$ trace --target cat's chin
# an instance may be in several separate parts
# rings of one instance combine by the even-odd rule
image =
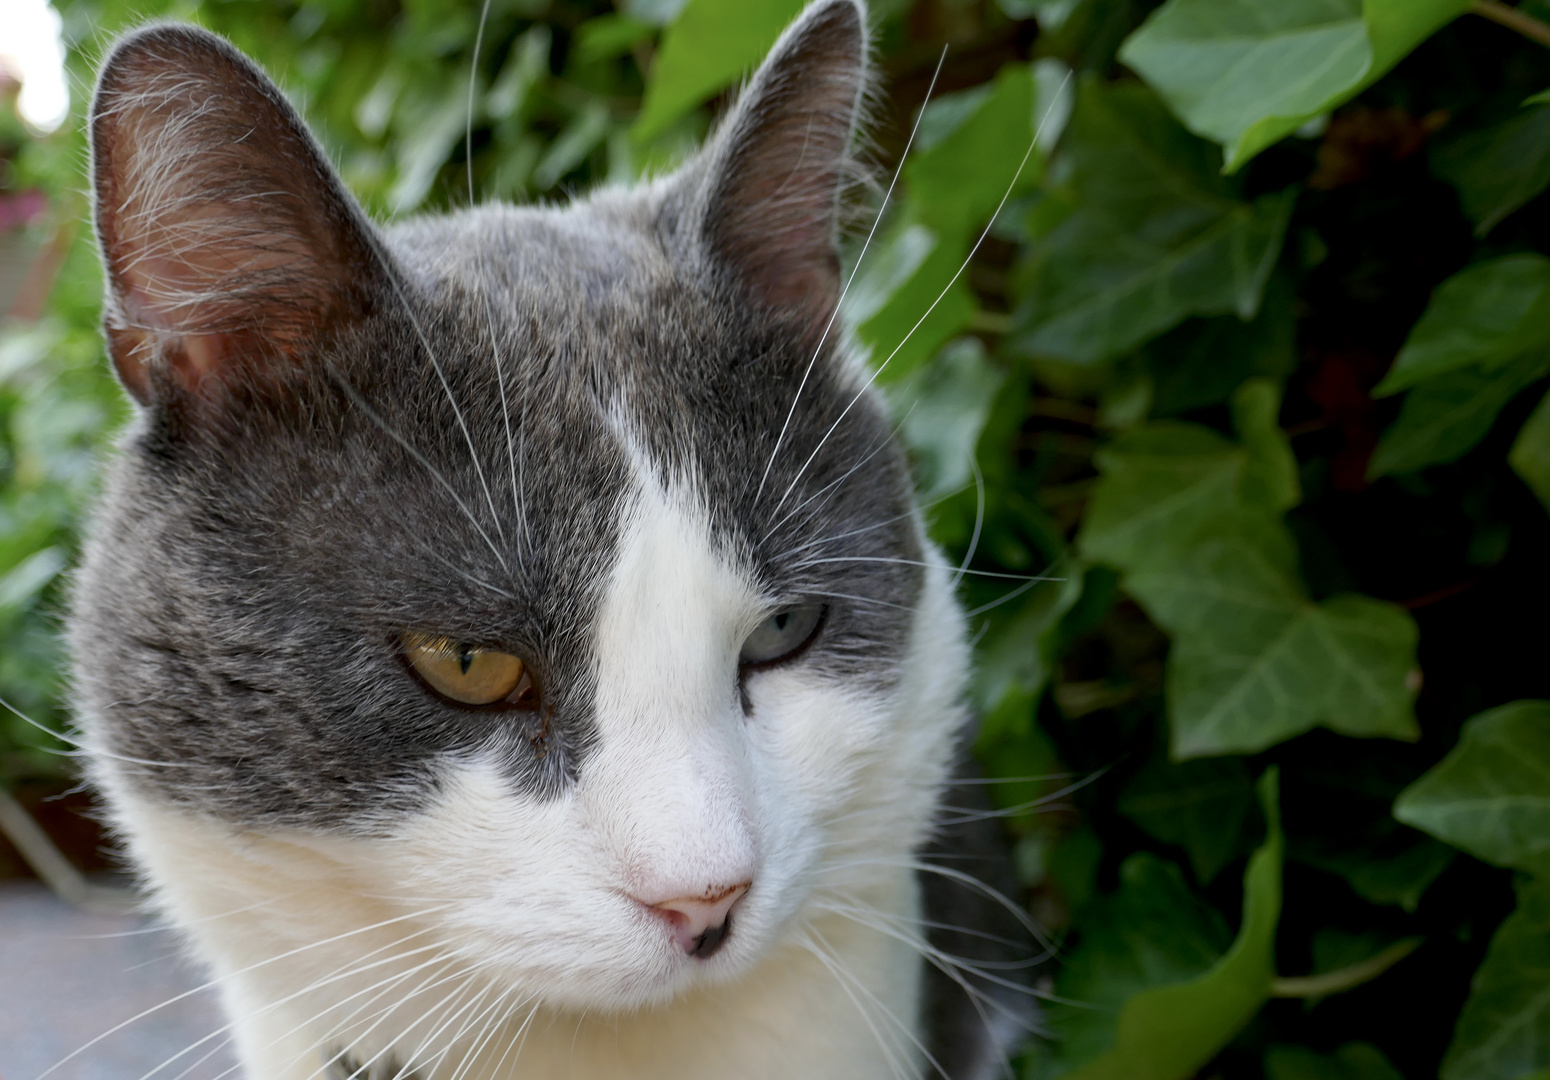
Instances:
[[[581,1014],[617,1014],[664,1007],[687,996],[737,982],[756,970],[788,935],[770,921],[756,897],[750,909],[735,916],[722,943],[712,956],[703,958],[687,954],[653,916],[632,909],[633,902],[624,902],[588,934],[584,931],[556,943],[553,963],[534,962],[542,953],[531,934],[512,933],[502,926],[462,928],[455,932],[453,951],[481,969],[491,985],[518,988],[548,1009]],[[448,912],[448,923],[484,923],[483,912],[467,908],[460,914]]]
[[[489,964],[484,970],[486,982],[499,988],[521,988],[517,991],[550,1011],[586,1015],[619,1015],[666,1007],[688,996],[737,982],[756,969],[767,953],[749,948],[740,955],[719,955],[709,961],[697,961],[682,955],[635,956],[612,964],[576,965],[570,970],[535,970],[529,965]]]

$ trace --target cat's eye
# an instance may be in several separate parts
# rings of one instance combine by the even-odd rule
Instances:
[[[785,608],[768,617],[747,637],[741,649],[739,660],[742,667],[757,667],[768,666],[795,658],[815,639],[824,619],[825,609],[823,605],[808,604]]]
[[[431,690],[454,704],[475,707],[537,708],[537,692],[527,667],[521,659],[509,653],[459,642],[449,638],[413,632],[403,634],[401,639],[404,657],[409,666]]]

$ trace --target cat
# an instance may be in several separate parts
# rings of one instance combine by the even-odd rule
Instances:
[[[224,39],[187,25],[153,24],[122,37],[103,61],[90,115],[95,224],[107,281],[103,327],[113,367],[137,408],[113,458],[73,592],[73,691],[99,791],[150,893],[211,969],[248,1079],[745,1078],[995,1077],[1032,1020],[1020,927],[993,819],[942,809],[965,735],[969,645],[949,566],[926,538],[907,468],[859,351],[841,323],[837,220],[869,79],[866,13],[856,0],[816,0],[787,29],[703,149],[673,174],[546,208],[488,205],[378,227],[365,217],[282,92]]]

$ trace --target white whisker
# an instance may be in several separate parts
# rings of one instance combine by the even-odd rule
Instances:
[[[484,1011],[484,1024],[471,1043],[458,1067],[447,1080],[462,1080],[477,1060],[491,1040],[510,1016],[509,1004],[517,989],[515,985],[506,987]]]
[[[420,995],[457,980],[464,980],[457,988],[443,996],[437,1007],[441,1007],[456,993],[467,987],[467,977],[476,969],[466,968],[448,975],[437,977],[438,973],[433,972],[409,993],[392,1002],[382,1009],[368,1015],[365,1019],[378,1018],[366,1030],[352,1036],[355,1043],[363,1041],[401,1009]],[[393,1043],[390,1039],[386,1046],[364,1062],[360,1062],[352,1076],[367,1077],[371,1065],[394,1049]],[[326,1059],[322,1065],[312,1073],[311,1077],[319,1076],[336,1062],[349,1055],[351,1047],[347,1044],[332,1058]],[[428,1019],[432,1010],[425,1010],[420,1015],[420,1020]],[[420,1021],[413,1021],[402,1034],[406,1034]],[[450,957],[437,958],[441,962],[450,962]]]
[[[937,565],[923,561],[899,558],[862,556],[839,556],[804,560],[793,565],[798,568],[818,565],[846,563],[867,563],[890,564],[929,568]],[[1049,581],[1062,581],[1067,579],[1036,575],[1028,575],[970,570],[965,571],[961,568],[955,573],[998,579],[1032,582]]]
[[[883,362],[877,366],[861,388],[829,428],[793,478],[776,506],[778,511],[839,425],[872,386],[893,359],[946,296],[966,270],[984,242],[1020,178],[1046,124],[1071,78],[1069,71],[1057,94],[1045,111],[1022,158],[997,207],[955,274]]]
[[[353,977],[378,966],[395,963],[421,952],[441,947],[437,945],[426,946],[373,963],[356,966],[350,966],[358,960],[365,960],[381,952],[398,946],[430,931],[423,929],[398,940],[374,950],[352,961],[331,974],[313,982],[277,1001],[268,1003],[259,1010],[260,1014],[277,1009],[294,1000],[312,993],[334,982]],[[182,1057],[215,1037],[236,1028],[235,1022],[229,1022],[175,1054],[141,1076],[138,1080],[147,1080]],[[286,1037],[299,1029],[293,1029]]]
[[[500,1076],[508,1058],[515,1049],[516,1057],[513,1061],[520,1060],[521,1053],[530,1026],[540,1007],[535,1001],[522,1023],[507,1045],[490,1074],[491,1080]],[[514,1005],[510,1015],[534,998],[530,997]]]
[[[925,100],[915,120],[907,142],[856,262],[848,276],[813,354],[808,363],[762,475],[754,500],[756,504],[761,497],[772,467],[777,458],[801,397],[818,357],[839,314],[844,300],[857,275],[886,210],[890,199],[912,147],[949,49],[944,45],[926,93]]]
[[[443,390],[469,450],[471,460],[498,533],[505,542],[504,531],[476,447],[462,410],[453,393],[444,371],[402,286],[385,253],[373,242],[373,250],[377,251],[380,262],[421,344]],[[510,572],[504,558],[492,543],[491,547],[504,569]]]
[[[867,861],[873,864],[930,873],[955,881],[981,894],[1007,911],[1045,948],[1053,954],[1055,947],[1048,939],[1045,932],[1022,907],[997,890],[973,876],[962,871],[912,858],[901,860],[872,859]]]
[[[473,157],[472,132],[478,65],[482,47],[482,42],[490,12],[491,0],[484,0],[477,28],[470,69],[466,116],[465,137],[465,156],[468,196],[471,207],[475,200],[473,172]]]
[[[452,499],[508,573],[509,569],[500,551],[482,527],[475,516],[451,483],[423,454],[400,435],[365,401],[364,397],[342,378],[337,378],[336,383],[371,420],[431,475]]]
[[[406,914],[367,926],[353,929],[285,952],[219,977],[207,981],[145,1010],[105,1031],[55,1063],[38,1076],[36,1080],[44,1080],[64,1065],[103,1040],[134,1023],[171,1005],[258,969],[305,952],[390,925],[436,913],[440,908]]]
[[[980,811],[962,809],[943,803],[939,809],[955,812],[955,818],[939,820],[938,825],[950,825],[968,823],[974,821],[1018,816],[1059,802],[1069,795],[1091,784],[1107,773],[1109,767],[1103,767],[1052,792],[1010,807]]]
[[[506,599],[513,600],[517,599],[514,594],[480,578],[458,566],[429,545],[421,543],[416,545],[419,550],[469,582],[488,591],[492,592]]]
[[[506,390],[504,371],[488,290],[482,294],[486,325],[490,338],[491,354],[495,369],[507,450],[513,501],[513,511],[517,518],[520,538],[525,540],[527,531],[526,516],[519,487],[509,405]],[[473,167],[472,129],[478,64],[492,0],[484,0],[482,8],[471,62],[465,137],[468,200],[471,208],[475,202]],[[481,246],[479,253],[482,262],[486,250]],[[525,550],[525,546],[519,549],[519,555]]]
[[[821,509],[840,489],[842,485],[876,456],[890,447],[902,428],[902,420],[891,430],[889,439],[877,439],[864,455],[843,474],[795,505],[769,527],[761,538],[759,543],[764,544],[788,521],[816,501],[821,500],[814,509]]]
[[[316,1076],[350,1054],[351,1041],[345,1034],[352,1023],[375,1020],[369,1027],[353,1036],[353,1042],[363,1041],[417,996],[466,975],[470,968],[447,975],[435,970],[424,977],[416,987],[376,1011],[363,1013],[415,974],[427,967],[437,964],[451,964],[453,957],[438,956],[409,970],[390,977],[356,994],[377,991],[371,999],[361,1005],[342,1021],[336,1023],[319,1042],[324,1045],[337,1039],[344,1044],[333,1057],[326,1059],[312,1076]],[[298,1065],[301,1058],[293,1057],[288,1065]],[[309,1054],[322,1047],[314,1047],[305,1052]]]
[[[190,763],[159,761],[117,754],[91,744],[82,739],[70,736],[55,730],[27,715],[4,698],[0,698],[0,705],[28,725],[74,748],[63,751],[46,747],[36,747],[41,751],[60,757],[98,757],[121,761],[126,763],[159,768],[193,768]]]
[[[799,545],[787,549],[782,553],[788,556],[828,544],[832,544],[877,530],[914,517],[916,511],[912,509],[903,513],[842,533],[829,535],[806,541]],[[966,488],[960,488],[920,506],[920,510],[928,510],[955,496]]]
[[[897,1025],[898,1021],[833,954],[831,949],[820,944],[821,936],[815,928],[809,927],[807,933],[798,939],[798,943],[818,959],[834,978],[854,1006],[873,1036],[892,1074],[897,1077],[908,1078],[908,1073],[896,1059],[897,1047],[890,1045],[855,992],[858,988]],[[930,1060],[930,1056],[921,1046],[921,1051]]]
[[[913,608],[872,597],[815,589],[804,588],[800,590],[804,596],[831,598],[850,601],[857,604],[878,606],[913,613]]]
[[[1048,578],[1038,577],[1026,581],[1000,598],[964,613],[966,619],[972,619],[991,610],[1015,599],[1042,581],[1063,581],[1063,578]]]
[[[1033,989],[987,974],[982,965],[974,964],[936,948],[897,926],[897,922],[871,907],[849,908],[829,906],[822,909],[849,919],[910,947],[963,991],[988,1034],[994,1036],[994,1027],[986,1010],[993,1010],[1014,1027],[1026,1033],[1037,1030],[1028,1017],[1013,1010],[970,983],[967,975],[1033,996]],[[1003,1053],[1001,1062],[1005,1075],[1012,1075],[1011,1064]]]
[[[392,1080],[404,1080],[406,1074],[416,1071],[422,1063],[428,1068],[434,1068],[452,1048],[458,1035],[453,1035],[441,1050],[427,1060],[422,1056],[430,1046],[470,1008],[475,1008],[490,988],[488,983],[469,1001],[448,1014],[446,1010],[451,1009],[473,986],[473,971],[454,992],[449,994],[437,1008],[443,1012],[442,1019],[424,1035],[419,1044],[400,1065]],[[434,1009],[425,1013],[425,1019],[429,1019]]]
[[[964,557],[952,581],[952,586],[955,591],[966,573],[971,573],[968,568],[976,552],[981,535],[984,520],[986,496],[984,478],[974,452],[970,451],[969,458],[977,493],[976,517],[971,539]],[[994,576],[982,571],[972,571],[980,576]]]

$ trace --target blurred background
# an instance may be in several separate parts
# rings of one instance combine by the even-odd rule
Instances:
[[[1550,401],[1550,3],[1531,0],[879,0],[871,5],[881,93],[864,148],[877,182],[856,199],[845,306],[914,459],[932,534],[967,571],[961,587],[977,633],[978,753],[1001,800],[1031,911],[1062,945],[1040,984],[1055,999],[1018,1069],[1028,1078],[1546,1080],[1550,1067],[1550,672]],[[694,148],[801,0],[282,0],[0,1],[0,796],[0,824],[0,999],[14,1023],[0,1022],[0,1073],[21,1080],[47,1066],[42,1018],[73,1011],[25,992],[57,966],[84,1040],[191,975],[125,975],[142,961],[104,937],[85,948],[69,911],[22,881],[42,871],[80,906],[113,905],[112,859],[73,761],[59,626],[99,463],[129,411],[103,357],[81,124],[96,61],[118,31],[151,17],[192,19],[226,35],[265,65],[298,104],[370,214],[382,220],[486,200],[551,201],[670,168]],[[152,1064],[214,1026],[201,1012],[165,1030],[141,1026]],[[71,1076],[134,1076],[106,1059]]]

